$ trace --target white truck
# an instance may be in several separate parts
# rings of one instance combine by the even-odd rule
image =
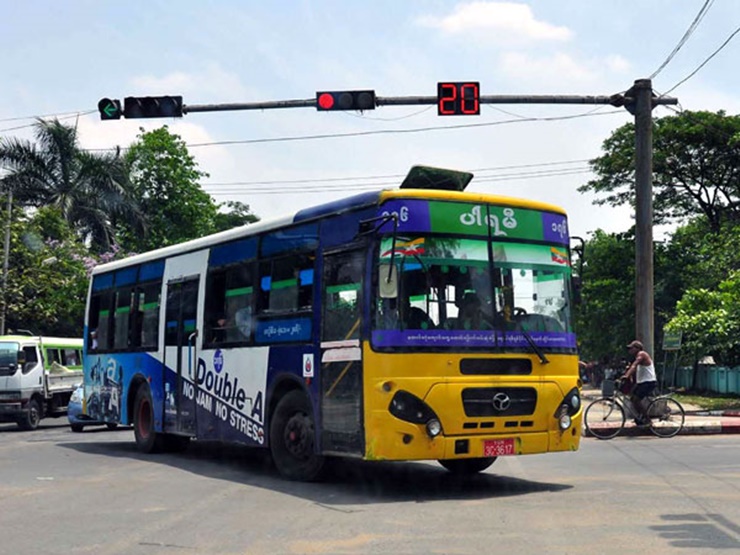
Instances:
[[[57,417],[65,415],[71,394],[83,380],[82,353],[83,339],[16,335],[0,336],[0,422],[16,422],[21,429],[32,430],[37,428],[41,419],[45,417]]]

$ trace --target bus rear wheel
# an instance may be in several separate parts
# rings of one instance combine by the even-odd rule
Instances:
[[[281,475],[290,480],[303,481],[312,481],[319,478],[323,469],[325,461],[323,456],[316,454],[314,446],[315,429],[310,402],[306,396],[300,391],[290,391],[278,402],[270,423],[270,448],[273,461]]]
[[[480,458],[456,459],[445,459],[437,461],[446,469],[456,475],[471,475],[481,472],[491,466],[495,461],[497,457],[482,457]]]
[[[154,422],[154,413],[151,392],[148,386],[144,385],[137,390],[134,403],[134,431],[137,448],[144,453],[155,453],[161,451],[162,445],[162,439],[161,435],[155,431]]]

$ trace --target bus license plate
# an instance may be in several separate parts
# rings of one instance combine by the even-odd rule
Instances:
[[[513,437],[504,439],[484,440],[484,451],[483,455],[486,457],[494,457],[510,455],[515,455],[515,441]]]

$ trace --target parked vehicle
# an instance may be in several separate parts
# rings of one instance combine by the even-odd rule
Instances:
[[[69,401],[67,412],[68,421],[73,432],[82,432],[86,426],[97,425],[104,425],[112,430],[117,428],[118,424],[114,422],[104,422],[92,417],[87,414],[87,406],[90,400],[85,397],[85,387],[81,383],[72,394]]]
[[[21,429],[32,430],[37,428],[41,418],[65,416],[71,395],[82,381],[82,339],[20,335],[0,336],[0,422],[16,422]]]

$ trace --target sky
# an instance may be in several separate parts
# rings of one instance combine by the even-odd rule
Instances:
[[[467,190],[532,199],[557,205],[568,211],[571,234],[587,238],[595,229],[621,233],[633,224],[632,209],[593,205],[594,197],[576,191],[592,177],[587,161],[598,156],[611,132],[633,119],[626,109],[592,105],[483,104],[479,116],[438,116],[435,105],[383,106],[364,112],[320,112],[310,108],[190,113],[181,118],[102,121],[96,107],[100,98],[181,94],[185,105],[244,103],[315,98],[316,91],[374,89],[378,97],[435,96],[438,81],[480,81],[481,95],[609,95],[626,91],[639,79],[652,77],[654,92],[678,98],[678,106],[654,108],[655,118],[674,114],[676,110],[724,110],[729,114],[740,113],[739,37],[721,45],[740,27],[740,2],[733,0],[642,0],[638,3],[626,0],[537,0],[504,2],[424,0],[202,1],[0,0],[0,35],[4,49],[0,66],[0,137],[32,138],[34,117],[54,118],[78,127],[81,147],[97,151],[130,145],[141,131],[166,125],[186,142],[200,169],[208,174],[201,185],[217,202],[242,201],[264,220],[364,191],[398,186],[412,165],[424,165],[471,171],[475,176]]]

